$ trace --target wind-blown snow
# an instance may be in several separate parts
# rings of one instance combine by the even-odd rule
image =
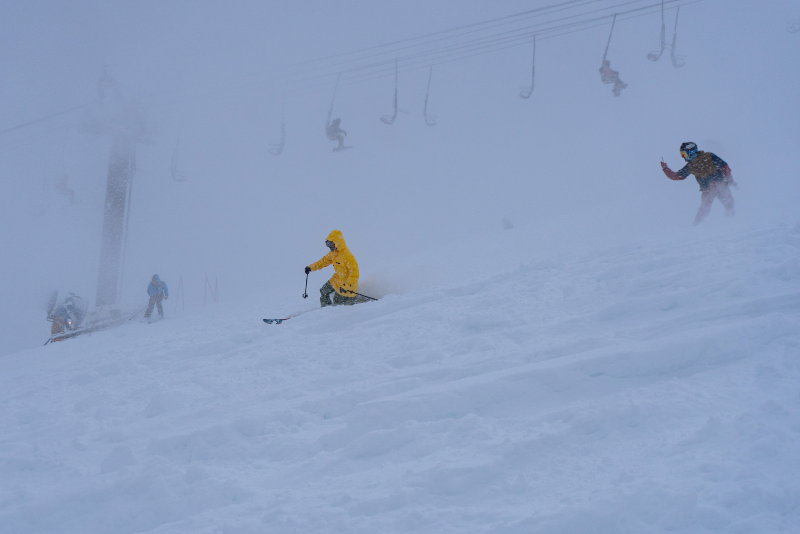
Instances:
[[[212,309],[166,320],[152,325],[138,324],[0,358],[0,531],[20,533],[481,532],[791,532],[800,523],[800,228],[784,226],[740,234],[546,255],[494,276],[386,297],[374,304],[312,311],[278,325],[264,326],[260,317],[293,310],[290,303]]]

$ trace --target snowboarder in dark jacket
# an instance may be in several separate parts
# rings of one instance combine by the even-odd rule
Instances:
[[[697,145],[692,142],[685,142],[680,147],[681,155],[687,163],[683,168],[676,172],[672,171],[665,162],[661,162],[662,170],[667,177],[673,180],[683,180],[691,174],[695,176],[701,191],[701,204],[696,215],[694,225],[701,223],[709,214],[714,199],[717,198],[722,203],[726,210],[726,215],[731,216],[735,215],[734,200],[731,194],[729,186],[736,186],[731,174],[731,170],[727,163],[711,152],[698,151]]]
[[[145,314],[145,318],[149,318],[153,311],[154,306],[157,306],[160,318],[164,317],[161,301],[168,298],[168,289],[166,283],[160,280],[158,275],[154,274],[149,285],[148,284],[147,292],[150,298]]]

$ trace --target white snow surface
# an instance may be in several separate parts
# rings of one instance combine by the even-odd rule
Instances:
[[[260,319],[300,309],[296,301],[229,304],[177,316],[150,325],[131,321],[120,328],[0,358],[0,531],[4,533],[334,533],[419,532],[423,533],[800,532],[800,224],[758,230],[541,255],[505,272],[386,296],[376,303],[311,311],[279,325],[264,325]]]

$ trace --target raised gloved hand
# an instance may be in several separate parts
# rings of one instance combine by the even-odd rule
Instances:
[[[667,177],[673,180],[682,180],[682,178],[675,172],[671,170],[667,164],[663,161],[661,163],[662,170]]]
[[[305,274],[309,274],[311,271],[310,267],[308,266],[306,266],[304,270]]]

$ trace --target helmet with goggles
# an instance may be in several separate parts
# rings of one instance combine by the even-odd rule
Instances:
[[[698,152],[698,148],[696,144],[692,142],[684,142],[680,147],[680,153],[682,158],[687,161],[690,161],[696,157]]]

